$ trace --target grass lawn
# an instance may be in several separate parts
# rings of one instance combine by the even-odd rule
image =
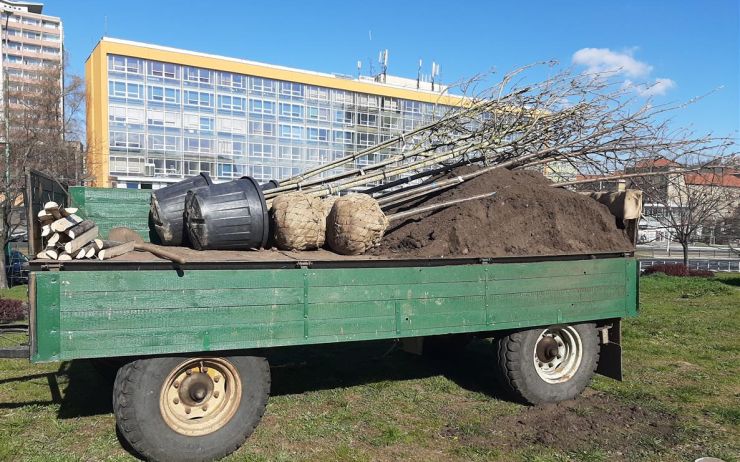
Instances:
[[[13,287],[9,289],[0,289],[0,299],[10,299],[26,301],[28,297],[27,296],[27,285],[19,285]]]
[[[451,362],[407,355],[385,342],[316,348],[273,358],[273,395],[261,425],[248,443],[227,461],[369,460],[633,461],[692,461],[704,455],[734,461],[740,453],[740,378],[736,361],[740,354],[740,275],[721,275],[714,279],[683,279],[659,276],[641,277],[641,316],[624,322],[624,383],[597,377],[581,398],[570,402],[536,407],[525,406],[502,399],[492,379],[490,349],[481,341]],[[110,386],[86,361],[35,366],[23,361],[0,361],[0,460],[132,460],[116,439],[110,403]]]

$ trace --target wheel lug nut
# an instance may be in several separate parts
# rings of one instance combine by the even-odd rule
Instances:
[[[213,393],[213,397],[216,398],[218,398],[220,393],[218,392],[220,391],[214,391]]]
[[[192,413],[191,412],[191,408],[187,407],[185,409],[185,413],[188,414]]]
[[[192,374],[192,370],[188,369],[187,371],[186,369],[186,375],[190,376]]]
[[[214,382],[217,383],[219,382],[220,378],[219,374],[218,376],[217,374],[213,379]]]
[[[557,355],[556,358],[556,359],[560,359],[563,357],[561,355]]]
[[[175,381],[173,384],[174,389],[175,388],[179,388],[179,384],[180,385],[179,381]]]
[[[173,401],[174,404],[179,404],[179,402],[180,402],[178,398],[174,398]]]
[[[548,367],[553,367],[553,363],[548,363]]]
[[[202,406],[202,411],[204,411],[204,412],[208,410],[208,406],[206,405]]]

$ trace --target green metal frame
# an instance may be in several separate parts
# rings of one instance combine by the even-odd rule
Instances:
[[[36,362],[99,357],[132,356],[216,351],[408,337],[454,333],[479,332],[626,317],[637,315],[637,263],[632,257],[563,261],[479,264],[433,267],[322,269],[301,268],[289,269],[92,271],[35,272],[35,321],[32,360]]]

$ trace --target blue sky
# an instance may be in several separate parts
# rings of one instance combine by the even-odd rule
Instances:
[[[689,0],[538,1],[510,2],[482,1],[328,1],[324,2],[290,1],[283,2],[156,0],[143,1],[45,0],[45,13],[62,17],[65,24],[65,41],[72,72],[82,74],[87,56],[102,35],[325,72],[356,74],[356,61],[362,60],[365,73],[376,63],[378,50],[389,48],[389,73],[415,78],[420,57],[428,74],[433,60],[441,64],[441,80],[450,83],[492,68],[502,73],[533,61],[556,59],[565,67],[575,63],[581,69],[619,67],[625,80],[633,82],[636,92],[652,93],[656,103],[683,101],[723,87],[675,116],[676,124],[693,127],[698,131],[737,136],[740,129],[740,9],[738,0]],[[653,85],[648,92],[640,83]]]

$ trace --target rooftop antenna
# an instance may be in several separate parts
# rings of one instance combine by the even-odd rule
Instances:
[[[387,76],[388,56],[388,49],[386,49],[379,52],[378,61],[382,69],[381,76],[382,74],[382,80],[384,84],[386,81]]]
[[[417,74],[417,89],[420,89],[421,76],[423,61],[422,63],[422,59],[419,59],[418,69]]]
[[[357,75],[358,79],[360,78],[361,74],[362,65],[362,61],[361,60],[357,60]]]
[[[434,87],[435,79],[439,74],[440,68],[439,64],[433,61],[432,65],[431,80],[431,87],[432,91],[434,91]]]

